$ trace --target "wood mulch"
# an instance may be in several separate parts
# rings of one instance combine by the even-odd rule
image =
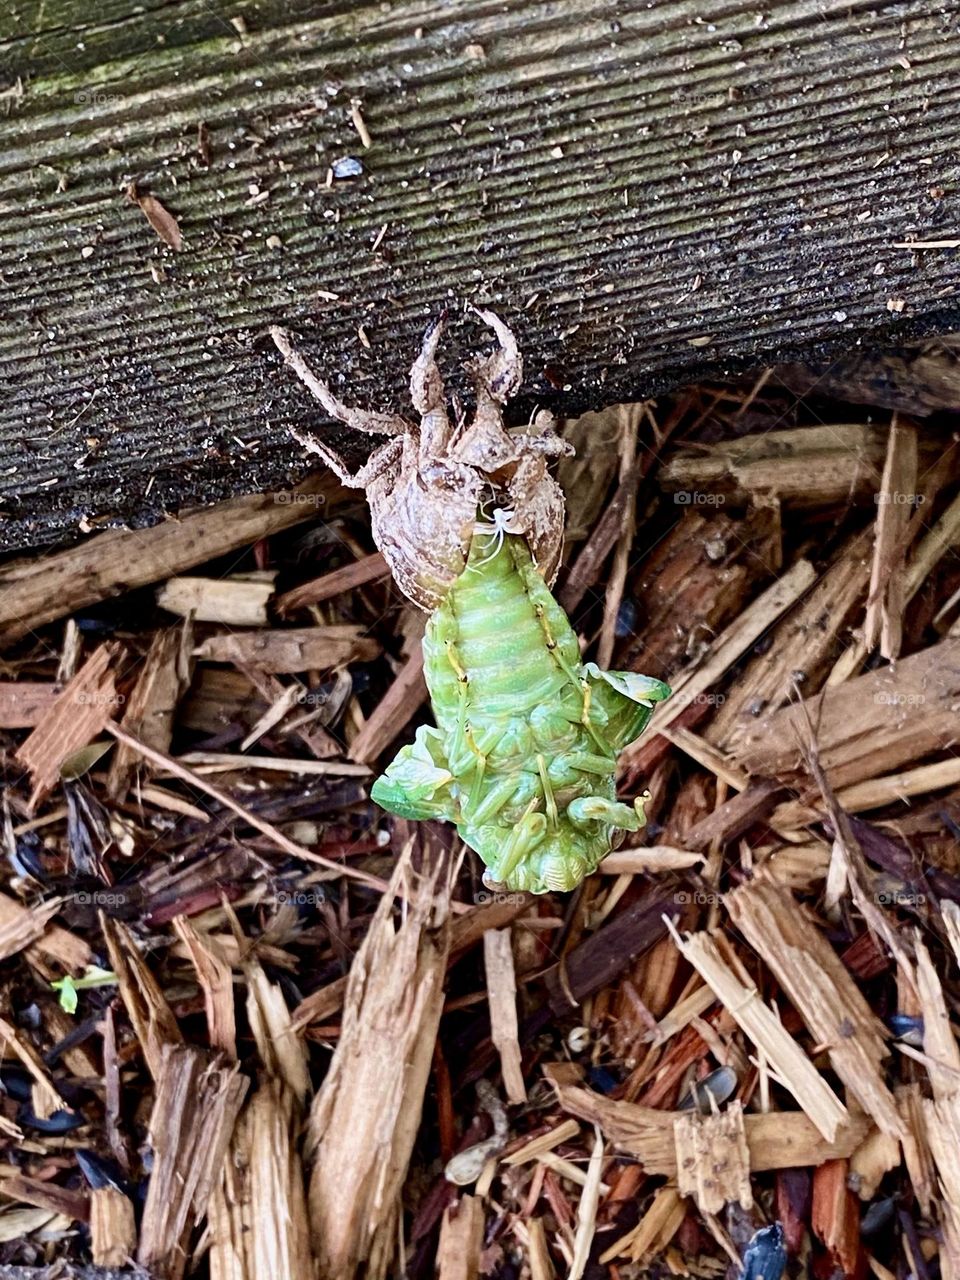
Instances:
[[[621,761],[624,798],[649,790],[649,823],[573,895],[492,893],[450,827],[391,820],[368,801],[369,782],[428,712],[419,643],[424,619],[398,593],[371,541],[366,508],[324,474],[289,492],[236,499],[147,529],[97,531],[67,550],[0,566],[0,745],[4,775],[0,928],[0,1278],[210,1275],[215,1280],[530,1277],[751,1276],[960,1277],[960,1053],[953,1021],[960,992],[960,456],[955,415],[927,412],[918,376],[954,359],[948,344],[885,380],[875,364],[817,379],[798,369],[705,386],[565,424],[579,455],[561,465],[571,535],[557,591],[592,658],[666,679],[676,692]]]

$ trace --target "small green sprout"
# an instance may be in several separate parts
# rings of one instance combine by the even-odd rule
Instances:
[[[96,965],[88,965],[85,969],[83,976],[75,978],[69,975],[50,984],[52,989],[58,992],[60,1005],[68,1014],[75,1015],[78,1005],[78,994],[80,990],[115,984],[119,980],[113,971],[104,969]]]

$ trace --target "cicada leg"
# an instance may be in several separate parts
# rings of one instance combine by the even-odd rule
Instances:
[[[481,801],[464,807],[463,820],[473,827],[478,827],[493,820],[516,795],[518,783],[516,777],[504,777],[490,786]]]
[[[580,826],[585,826],[589,823],[598,821],[626,831],[636,831],[646,822],[642,810],[642,800],[640,810],[622,803],[599,796],[584,796],[572,800],[567,808],[567,814],[572,821]]]
[[[543,755],[539,753],[536,758],[543,789],[546,813],[550,830],[557,830],[559,817],[558,809],[547,765]]]
[[[566,762],[569,766],[582,772],[606,776],[611,775],[614,765],[613,757],[585,752],[573,752],[566,758]]]
[[[535,799],[508,838],[497,866],[489,869],[495,875],[498,882],[508,884],[509,878],[524,859],[542,842],[547,832],[547,820],[544,814],[532,811]]]

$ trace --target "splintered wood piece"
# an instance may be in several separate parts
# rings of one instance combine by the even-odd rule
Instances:
[[[60,1109],[72,1110],[61,1096],[51,1078],[46,1065],[28,1038],[16,1027],[5,1018],[0,1015],[0,1058],[9,1051],[17,1057],[32,1077],[32,1103],[35,1114],[43,1120]]]
[[[900,1140],[906,1132],[894,1099],[885,1082],[880,1064],[887,1055],[885,1028],[874,1015],[844,965],[817,928],[810,923],[793,895],[773,882],[758,879],[723,896],[729,914],[754,951],[761,956],[800,1013],[817,1042],[827,1046],[831,1064],[848,1089],[883,1131]]]
[[[520,1165],[539,1158],[543,1154],[551,1151],[562,1144],[570,1142],[578,1136],[582,1127],[574,1120],[567,1120],[525,1141],[519,1146],[500,1157],[500,1163],[509,1166]]]
[[[2,1193],[4,1197],[44,1209],[74,1221],[89,1222],[90,1204],[88,1196],[47,1181],[14,1173],[2,1179]]]
[[[604,1143],[601,1131],[597,1126],[578,1208],[577,1223],[573,1254],[568,1274],[568,1280],[582,1280],[595,1236],[603,1167]]]
[[[886,457],[880,489],[876,496],[878,503],[874,549],[868,600],[864,623],[864,643],[869,651],[880,641],[881,656],[891,660],[899,655],[902,639],[902,615],[905,602],[904,569],[908,528],[916,500],[918,460],[916,428],[900,421],[895,414],[889,432]]]
[[[527,1258],[529,1263],[531,1280],[556,1280],[556,1272],[550,1256],[545,1228],[542,1217],[534,1217],[525,1222],[527,1241]]]
[[[486,931],[483,938],[485,970],[491,1023],[491,1038],[500,1056],[504,1085],[509,1103],[515,1105],[527,1102],[527,1095],[521,1065],[516,998],[516,982],[511,929]]]
[[[874,1198],[885,1175],[899,1166],[901,1159],[901,1144],[891,1136],[875,1128],[852,1154],[849,1160],[849,1184],[855,1188],[859,1199],[868,1203]]]
[[[861,1249],[859,1229],[860,1219],[856,1198],[848,1187],[848,1163],[844,1158],[825,1162],[815,1170],[813,1177],[812,1226],[814,1232],[827,1248],[835,1265],[846,1278],[857,1275]]]
[[[618,1240],[600,1255],[599,1262],[605,1265],[618,1257],[625,1256],[638,1263],[643,1263],[662,1253],[681,1227],[687,1212],[686,1203],[675,1185],[668,1184],[657,1189],[650,1205],[636,1227]]]
[[[734,1099],[723,1111],[708,1115],[699,1115],[695,1111],[678,1115],[674,1118],[678,1189],[681,1195],[694,1197],[702,1214],[719,1214],[728,1202],[737,1202],[745,1211],[754,1205],[750,1182],[750,1158],[747,1145],[742,1104]]]
[[[43,718],[16,752],[16,759],[30,771],[34,786],[28,806],[32,812],[40,800],[47,795],[59,779],[61,766],[70,755],[89,744],[104,728],[118,709],[114,670],[120,651],[117,645],[106,643],[97,649],[54,701]]]
[[[241,751],[246,752],[263,735],[282,722],[293,707],[310,700],[311,694],[298,680],[285,684],[276,677],[254,667],[243,667],[242,672],[267,702],[267,709],[259,718],[241,744]],[[313,722],[313,717],[298,716],[297,728],[290,727],[289,732],[297,737],[317,759],[328,759],[341,754],[341,746],[321,725]],[[352,686],[350,675],[344,672],[346,681]]]
[[[800,559],[779,579],[741,612],[737,618],[709,646],[695,663],[687,667],[671,680],[673,697],[655,708],[648,731],[649,737],[669,727],[695,701],[706,694],[741,656],[757,641],[764,631],[800,598],[816,579],[816,573],[810,561]],[[629,770],[632,757],[638,749],[635,743],[625,749],[620,758],[620,772]]]
[[[310,1092],[310,1082],[305,1044],[293,1032],[291,1015],[280,986],[268,979],[261,965],[254,960],[244,965],[248,991],[246,1008],[248,1020],[260,1058],[268,1074],[283,1081],[291,1095],[302,1105]]]
[[[924,1216],[929,1216],[936,1189],[936,1177],[932,1155],[927,1138],[921,1087],[919,1082],[897,1086],[894,1092],[908,1133],[902,1142],[904,1160],[913,1190]]]
[[[163,1065],[165,1049],[182,1043],[183,1037],[175,1017],[166,1000],[160,987],[141,956],[132,935],[126,925],[107,916],[102,910],[99,914],[100,925],[108,950],[111,966],[117,977],[120,994],[152,1077],[157,1083]]]
[[[202,933],[184,916],[176,916],[172,922],[173,929],[184,944],[194,969],[203,995],[210,1047],[223,1052],[229,1060],[237,1059],[235,1009],[231,966],[216,943],[208,934]]]
[[[943,1245],[940,1256],[944,1274],[953,1277],[960,1276],[960,1172],[958,1168],[957,1153],[960,1148],[960,1091],[951,1095],[924,1099],[922,1105],[929,1145],[939,1176],[942,1199],[941,1212],[943,1231]]]
[[[121,722],[123,727],[146,744],[162,752],[169,751],[172,738],[174,718],[179,701],[189,681],[187,653],[191,642],[191,629],[187,623],[180,627],[168,628],[155,633],[125,707]],[[125,796],[139,770],[148,779],[152,772],[150,764],[125,744],[117,742],[107,777],[106,790],[110,799],[117,800]]]
[[[348,754],[350,760],[362,763],[370,763],[376,760],[403,730],[427,698],[428,694],[423,672],[423,653],[420,645],[416,645],[415,650],[409,657],[389,688],[351,744]]]
[[[157,589],[157,604],[168,611],[198,622],[209,622],[231,627],[266,627],[269,621],[267,607],[274,590],[275,572],[271,572],[253,577],[240,575],[214,579],[182,576],[170,579]]]
[[[110,1186],[92,1190],[89,1201],[91,1246],[94,1264],[103,1267],[122,1267],[128,1265],[136,1250],[137,1236],[133,1204],[120,1190]]]
[[[286,495],[270,493],[243,496],[206,508],[191,510],[151,528],[102,532],[95,538],[53,555],[19,559],[0,568],[0,641],[4,646],[49,622],[126,591],[163,579],[300,522],[314,518],[319,505],[328,505],[343,492],[338,482],[327,473],[316,473]]]
[[[887,429],[853,422],[757,433],[710,445],[705,454],[702,446],[678,453],[661,468],[660,481],[666,491],[721,494],[731,502],[741,504],[758,494],[776,497],[785,505],[818,506],[848,502],[855,497],[866,497],[876,492],[884,458]]]
[[[480,942],[488,930],[503,928],[528,911],[537,902],[533,895],[511,894],[506,901],[497,900],[472,908],[454,921],[451,931],[450,955],[454,958]],[[324,1022],[337,1013],[342,1006],[347,980],[346,976],[334,980],[304,998],[292,1011],[292,1030],[298,1034],[312,1022]]]
[[[755,986],[744,981],[723,959],[716,939],[706,933],[691,934],[683,940],[671,925],[671,932],[678,949],[703,978],[739,1026],[764,1055],[784,1086],[796,1099],[803,1111],[827,1141],[834,1141],[839,1129],[850,1120],[848,1111],[773,1011],[764,1004]]]
[[[726,701],[716,710],[703,735],[713,744],[729,752],[759,715],[768,715],[793,699],[795,688],[818,689],[839,649],[844,628],[851,619],[856,606],[866,594],[870,570],[869,554],[872,531],[868,529],[852,537],[838,552],[835,559],[808,595],[775,626],[765,651],[751,656],[726,695]]]
[[[585,544],[557,594],[558,601],[567,613],[573,613],[587,592],[597,580],[601,567],[616,543],[622,529],[624,514],[631,502],[635,501],[636,489],[640,479],[651,464],[645,457],[635,455],[632,463],[622,474],[616,490]]]
[[[923,1057],[934,1097],[921,1102],[927,1142],[938,1172],[942,1198],[943,1244],[941,1258],[945,1274],[953,1277],[960,1276],[960,1163],[956,1157],[960,1146],[960,1053],[953,1032],[941,984],[928,950],[917,931],[914,937],[916,953],[915,985],[923,1018]]]
[[[912,797],[954,786],[960,783],[960,760],[952,754],[949,758],[908,770],[874,778],[837,790],[836,801],[843,810],[851,814],[862,813],[898,802],[904,802]],[[821,816],[821,807],[813,803],[790,801],[776,807],[771,817],[770,824],[780,831],[790,831],[818,820]]]
[[[643,848],[630,848],[617,850],[608,855],[599,865],[598,873],[610,875],[629,875],[654,874],[675,870],[684,870],[702,863],[705,855],[669,846],[651,846]]]
[[[920,589],[940,560],[950,549],[960,544],[960,494],[958,494],[943,512],[933,527],[928,529],[912,551],[906,571],[904,586],[905,599],[908,603]]]
[[[153,1163],[143,1214],[137,1260],[140,1265],[163,1280],[178,1280],[185,1269],[187,1237],[192,1227],[206,1211],[214,1185],[219,1181],[232,1135],[249,1084],[237,1065],[229,1063],[222,1056],[187,1045],[166,1043],[160,1049],[155,1099],[148,1127]]]
[[[958,494],[936,522],[918,542],[911,554],[902,579],[903,607],[905,608],[920,590],[942,557],[953,547],[960,544],[960,494]],[[861,634],[837,662],[828,680],[829,685],[842,683],[861,669],[868,653],[868,648]],[[911,538],[908,529],[907,542]]]
[[[270,673],[297,673],[309,670],[325,670],[354,662],[369,662],[380,654],[382,648],[375,640],[362,637],[363,628],[349,624],[277,630],[266,629],[227,633],[209,637],[193,651],[197,658],[215,662],[248,665]]]
[[[598,1124],[607,1138],[619,1151],[635,1156],[649,1175],[677,1176],[677,1155],[673,1122],[679,1113],[608,1098],[577,1085],[553,1081],[561,1109],[590,1123]],[[825,1160],[850,1155],[863,1140],[873,1126],[871,1118],[860,1114],[852,1115],[833,1142],[827,1142],[803,1112],[770,1112],[744,1115],[744,1126],[750,1168],[753,1173],[785,1168],[817,1166]]]
[[[309,1193],[311,1225],[320,1280],[349,1280],[368,1259],[367,1276],[385,1276],[396,1245],[400,1193],[415,1141],[443,1003],[443,987],[450,941],[449,916],[450,886],[443,858],[431,840],[426,869],[418,876],[411,866],[413,841],[404,849],[349,972],[339,1043],[309,1118],[308,1143],[313,1162]],[[394,921],[394,900],[402,888],[405,901],[400,920]]]
[[[381,553],[377,552],[287,591],[276,599],[275,606],[278,613],[284,617],[307,607],[332,599],[369,583],[381,580],[390,576],[390,569]]]
[[[280,1079],[268,1079],[254,1094],[238,1122],[229,1157],[224,1163],[221,1183],[211,1201],[211,1280],[247,1280],[275,1276],[291,1280],[313,1280],[314,1272],[302,1168],[298,1144],[302,1120],[301,1106]]]
[[[636,531],[636,485],[628,490],[621,517],[621,523],[612,564],[607,575],[601,631],[597,646],[596,661],[601,668],[609,668],[612,664],[618,618],[624,591],[632,546]],[[646,406],[640,405],[621,406],[622,436],[620,443],[620,480],[628,479],[633,468],[637,447],[639,420]]]
[[[785,707],[768,717],[761,717],[736,746],[735,755],[749,772],[775,777],[798,787],[804,800],[814,794],[806,774],[804,755],[808,719],[815,726],[820,758],[832,787],[836,790],[877,777],[956,744],[958,734],[957,701],[960,694],[960,638],[943,641],[882,668],[828,689],[800,706]]]
[[[31,908],[23,905],[7,895],[0,892],[0,959],[5,959],[27,948],[55,961],[75,976],[81,975],[85,967],[93,962],[93,952],[89,945],[81,938],[61,927],[50,923],[51,918],[63,907],[62,899],[55,898]]]
[[[778,798],[783,794],[783,789],[777,782],[762,779],[749,786],[698,821],[684,836],[684,843],[688,848],[706,851],[715,845],[722,847],[735,840],[757,823],[765,821],[775,809]]]
[[[484,1211],[482,1198],[464,1193],[459,1199],[447,1206],[442,1218],[436,1263],[436,1280],[479,1280],[484,1223]]]

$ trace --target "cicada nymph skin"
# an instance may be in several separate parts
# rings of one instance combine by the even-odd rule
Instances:
[[[644,730],[656,703],[669,696],[670,689],[658,680],[628,672],[602,672],[595,664],[582,662],[576,634],[534,564],[524,538],[505,533],[502,525],[493,533],[475,533],[464,570],[429,619],[424,638],[425,673],[437,724],[419,728],[414,743],[404,747],[372,790],[372,798],[387,810],[410,819],[440,819],[454,822],[462,839],[485,862],[487,884],[536,893],[574,889],[624,837],[644,824],[642,800],[631,807],[617,800],[615,782],[618,753]]]

